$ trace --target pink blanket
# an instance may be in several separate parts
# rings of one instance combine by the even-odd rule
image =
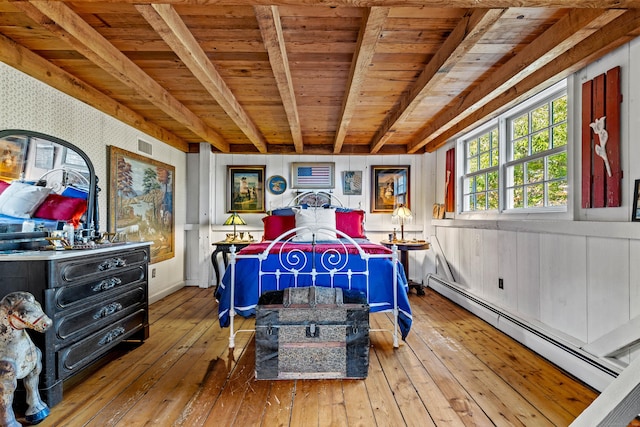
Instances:
[[[344,254],[344,249],[345,247],[348,254],[358,254],[358,250],[354,245],[347,243],[343,246],[339,244],[321,243],[323,244],[316,244],[315,249],[316,253],[322,253],[327,250],[335,248]],[[359,245],[366,253],[373,254],[391,254],[391,250],[384,246],[373,243],[363,243]],[[264,252],[271,242],[260,242],[251,244],[243,248],[238,254],[256,254]],[[311,252],[313,247],[312,243],[296,243],[288,242],[285,247],[285,251],[298,250],[305,252]],[[280,249],[285,243],[279,242],[271,248],[270,253],[278,253]]]

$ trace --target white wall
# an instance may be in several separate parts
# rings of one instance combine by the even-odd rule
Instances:
[[[227,165],[266,165],[266,178],[275,175],[282,175],[287,181],[287,190],[281,195],[276,196],[266,191],[266,210],[286,205],[295,196],[295,190],[290,188],[291,182],[291,162],[335,162],[335,186],[333,193],[346,207],[361,208],[366,212],[365,225],[367,237],[372,241],[384,240],[395,226],[399,235],[399,226],[391,224],[391,214],[370,213],[370,181],[371,165],[410,165],[410,207],[414,216],[413,223],[405,225],[405,239],[428,239],[429,235],[424,232],[431,217],[431,207],[433,199],[433,164],[436,159],[435,155],[373,156],[339,155],[328,156],[292,155],[252,155],[210,154],[202,150],[200,155],[211,156],[213,164],[211,170],[213,184],[211,190],[211,242],[223,240],[231,228],[222,225],[229,215],[226,209],[227,179]],[[423,281],[427,273],[435,272],[429,252],[411,252],[410,277],[417,281]],[[361,196],[344,196],[342,189],[342,171],[358,170],[363,172],[363,191]],[[208,257],[210,250],[205,253],[201,252],[193,262],[192,274],[188,275],[187,284],[203,286],[198,281],[199,273],[204,269],[210,269],[209,286],[213,285],[213,274]],[[259,241],[262,236],[264,214],[241,214],[242,218],[247,222],[247,226],[238,226],[238,231],[248,231]],[[203,239],[194,232],[188,247],[196,247],[199,243],[194,239]],[[189,211],[198,209],[198,203],[194,197],[189,200]]]
[[[176,171],[175,206],[175,254],[174,258],[151,265],[150,269],[156,269],[156,277],[152,279],[149,273],[149,294],[152,302],[184,286],[184,231],[186,204],[186,154],[181,152],[66,95],[0,62],[0,97],[3,101],[0,110],[0,129],[20,129],[40,132],[68,141],[83,150],[91,159],[102,190],[99,195],[100,229],[106,232],[108,223],[107,210],[108,187],[107,146],[112,145],[137,153],[137,140],[142,139],[153,145],[153,158],[174,166]]]
[[[552,218],[498,214],[467,216],[458,214],[455,219],[434,221],[433,231],[442,247],[460,287],[483,300],[523,319],[603,360],[600,351],[640,337],[640,331],[623,330],[640,312],[640,224],[630,221],[634,181],[640,178],[640,148],[636,137],[640,132],[640,81],[631,77],[640,74],[640,41],[636,39],[618,50],[578,72],[569,80],[570,116],[573,125],[568,150],[570,158],[570,196],[568,213]],[[580,126],[581,84],[616,66],[622,66],[621,163],[623,171],[622,190],[622,206],[617,208],[585,209],[580,208]],[[622,351],[613,355],[617,365],[623,367],[640,352],[638,345],[630,344]],[[437,152],[437,165],[444,164],[445,153],[452,143]],[[444,173],[438,173],[436,187],[443,186]],[[498,278],[504,278],[504,290],[498,289]]]

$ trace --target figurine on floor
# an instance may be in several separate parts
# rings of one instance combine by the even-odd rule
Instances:
[[[28,407],[25,413],[25,420],[31,424],[37,424],[46,418],[50,412],[48,406],[41,400],[38,389],[39,375],[42,369],[41,358],[41,352],[33,343],[25,329],[32,329],[39,332],[43,332],[51,326],[52,321],[43,311],[40,305],[29,292],[15,292],[7,295],[0,301],[0,425],[4,427],[20,427],[20,423],[16,421],[12,406],[14,392],[16,388],[18,379],[22,379],[26,390],[26,402]]]

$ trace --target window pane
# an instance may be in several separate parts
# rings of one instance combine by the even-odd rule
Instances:
[[[567,174],[567,152],[562,152],[557,154],[549,156],[547,161],[548,171],[548,175],[547,179],[552,180],[560,178],[566,178]]]
[[[491,159],[491,166],[494,167],[499,165],[499,157],[497,145],[496,145],[494,149],[492,150]]]
[[[498,193],[497,191],[491,191],[489,192],[488,193],[488,208],[490,209],[497,210],[499,206],[499,202]]]
[[[565,121],[565,123],[558,125],[553,128],[553,147],[558,147],[567,145],[567,126]]]
[[[512,190],[512,208],[523,208],[524,206],[524,188],[522,187],[517,187]]]
[[[531,117],[532,125],[532,131],[537,131],[549,127],[549,104],[544,104],[546,105],[541,106],[532,112],[532,119]]]
[[[532,154],[539,153],[545,151],[549,149],[549,134],[547,130],[534,134],[532,137]]]
[[[524,183],[524,165],[520,164],[518,164],[513,166],[513,184],[516,185],[523,185]]]
[[[516,160],[521,159],[527,156],[528,156],[528,140],[527,138],[523,138],[514,142],[513,147],[514,147],[513,154],[513,160]]]
[[[527,207],[531,208],[534,207],[544,207],[544,184],[537,184],[526,187],[527,203]]]
[[[478,193],[476,196],[476,210],[486,210],[486,193]]]
[[[532,183],[544,180],[544,159],[538,159],[526,163],[527,180],[525,181],[528,183]]]
[[[496,171],[492,171],[487,174],[487,189],[492,190],[497,190],[498,188],[498,172]]]
[[[473,192],[474,184],[474,178],[465,178],[463,186],[463,194],[468,194]]]
[[[491,152],[485,152],[480,155],[480,169],[485,169],[490,167],[491,165]]]
[[[553,101],[552,105],[553,111],[553,123],[563,122],[567,120],[567,99],[566,95]]]
[[[465,195],[463,198],[463,203],[465,212],[466,211],[470,211],[472,210],[471,205],[471,197],[473,197],[469,195]]]
[[[467,144],[467,157],[471,157],[477,155],[478,151],[477,139],[473,139],[475,140],[468,141]]]
[[[489,134],[484,134],[486,135],[482,135],[479,139],[479,151],[482,153],[489,151],[490,147],[490,143]]]
[[[478,158],[476,157],[474,157],[467,160],[467,173],[472,173],[477,171],[478,169]]]
[[[567,184],[566,180],[560,180],[548,183],[548,202],[549,206],[563,206],[567,204]]]
[[[476,178],[476,192],[486,191],[486,179],[484,174],[482,175],[478,175]]]
[[[513,120],[512,124],[513,128],[513,135],[512,139],[517,139],[522,137],[528,135],[529,131],[528,122],[528,114],[525,114]]]

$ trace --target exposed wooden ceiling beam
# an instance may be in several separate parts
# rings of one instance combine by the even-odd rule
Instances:
[[[550,86],[637,37],[640,32],[640,10],[630,10],[556,58],[540,69],[514,85],[498,97],[492,100],[431,142],[426,147],[427,151],[432,152],[447,143],[450,138],[462,132],[482,119],[489,119],[499,114],[504,107],[525,100],[539,90],[543,85]]]
[[[277,7],[273,6],[256,6],[254,9],[261,33],[264,45],[268,53],[269,59],[287,117],[296,153],[302,153],[304,148],[301,127],[293,85],[279,13]]]
[[[233,121],[261,153],[267,153],[267,145],[263,135],[238,101],[195,38],[179,15],[171,5],[163,4],[151,5],[142,5],[135,7],[183,62]]]
[[[520,0],[516,2],[512,0],[376,0],[249,0],[119,0],[117,1],[138,4],[165,4],[186,5],[190,4],[197,5],[255,5],[276,6],[287,5],[298,6],[302,4],[308,6],[318,5],[318,6],[383,7],[425,7],[448,8],[498,8],[521,7],[552,8],[640,8],[640,0]],[[105,0],[60,0],[62,1],[78,3],[103,3]]]
[[[370,64],[390,9],[385,7],[375,7],[370,9],[366,10],[362,25],[360,29],[356,51],[352,63],[346,93],[343,101],[340,119],[338,126],[334,143],[334,154],[340,153],[352,118],[356,108],[359,97],[359,91],[364,81],[367,70]]]
[[[478,109],[518,82],[553,60],[571,47],[595,32],[600,25],[591,25],[595,20],[603,24],[614,19],[625,11],[617,10],[576,9],[569,13],[523,49],[500,68],[489,76],[453,106],[444,110],[435,116],[435,118],[416,134],[416,138],[408,146],[408,153],[415,153]]]
[[[87,58],[125,84],[144,96],[151,102],[166,113],[182,123],[193,132],[223,152],[229,152],[229,144],[215,131],[175,98],[134,63],[112,45],[101,35],[62,2],[52,1],[32,1],[30,2],[15,2],[14,5],[22,10],[35,21],[71,45]]]
[[[448,74],[440,71],[453,68],[503,14],[505,9],[478,9],[473,11],[469,11],[458,24],[422,71],[415,83],[407,93],[401,97],[399,101],[386,117],[384,122],[377,131],[370,145],[370,153],[377,153],[381,148],[394,134],[394,126],[406,120],[429,92],[438,87]]]
[[[76,77],[70,74],[29,50],[0,34],[0,61],[5,63],[47,84],[52,87],[97,109],[156,138],[181,151],[188,152],[188,143],[165,129],[147,121],[144,117],[135,112]]]

